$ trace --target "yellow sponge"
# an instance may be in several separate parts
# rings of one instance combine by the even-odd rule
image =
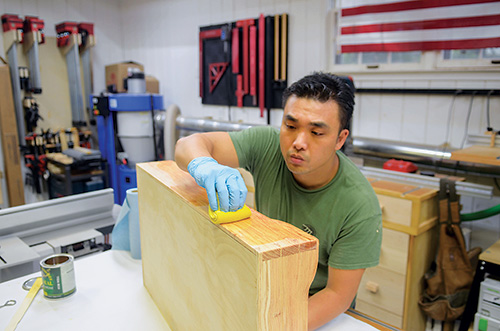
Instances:
[[[216,224],[220,224],[233,222],[242,220],[251,216],[251,210],[245,205],[240,209],[233,212],[223,212],[219,209],[214,212],[209,206],[209,215],[212,222]]]

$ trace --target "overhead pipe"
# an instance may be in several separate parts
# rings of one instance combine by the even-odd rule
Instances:
[[[452,153],[444,149],[430,146],[408,143],[401,143],[379,139],[358,137],[353,137],[353,152],[359,154],[369,155],[381,157],[397,157],[416,162],[424,161],[449,160]]]
[[[212,131],[241,131],[248,128],[252,127],[257,125],[251,124],[238,123],[219,121],[210,119],[198,118],[191,118],[179,116],[176,119],[176,127],[187,130],[207,132]]]
[[[408,160],[432,162],[441,161],[450,159],[451,153],[437,148],[423,145],[411,144],[404,144],[375,139],[353,137],[353,143],[354,153],[369,155],[388,158],[403,158]],[[166,110],[165,123],[165,153],[166,159],[174,160],[174,147],[176,142],[179,138],[179,130],[185,130],[201,132],[218,131],[240,131],[255,126],[260,126],[257,124],[252,124],[225,122],[209,119],[181,117],[179,109],[176,105],[172,105]],[[363,173],[374,172],[383,177],[392,176],[392,178],[399,177],[399,180],[411,180],[425,181],[425,186],[439,188],[438,179],[414,174],[415,178],[407,178],[404,174],[391,171],[367,167],[361,169]],[[488,186],[466,183],[457,183],[460,187],[461,194],[491,198],[492,194],[492,188]]]
[[[451,151],[445,148],[409,143],[400,143],[392,141],[370,138],[358,137],[354,137],[352,144],[352,152],[357,155],[380,158],[382,159],[393,158],[401,159],[418,163],[452,169],[465,171],[483,175],[496,176],[500,175],[500,167],[464,162],[460,162],[451,159]]]

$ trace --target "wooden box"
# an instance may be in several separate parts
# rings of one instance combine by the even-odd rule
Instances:
[[[208,202],[205,190],[197,185],[188,173],[181,171],[173,161],[141,163],[137,167],[141,240],[144,284],[172,330],[307,330],[308,289],[315,275],[318,255],[318,243],[316,238],[287,223],[271,219],[253,210],[250,218],[237,222],[218,225],[212,223],[208,216]]]
[[[24,193],[24,185],[21,167],[21,157],[19,147],[19,141],[14,103],[12,91],[9,67],[5,65],[0,65],[0,131],[4,163],[5,174],[0,174],[5,176],[7,189],[6,195],[8,198],[9,207],[13,207],[25,204]]]

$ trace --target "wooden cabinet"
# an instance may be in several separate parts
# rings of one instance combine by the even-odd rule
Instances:
[[[383,223],[383,236],[380,260],[380,264],[376,267],[367,269],[360,284],[357,296],[356,310],[393,325],[404,330],[425,330],[426,317],[418,306],[418,300],[424,286],[423,277],[434,259],[437,245],[437,233],[435,229],[438,217],[437,190],[373,179],[369,179],[381,204]]]

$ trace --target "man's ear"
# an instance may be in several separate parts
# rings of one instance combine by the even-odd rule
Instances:
[[[339,134],[337,140],[337,142],[335,148],[336,150],[340,150],[344,144],[349,134],[349,130],[347,129],[343,129]]]

